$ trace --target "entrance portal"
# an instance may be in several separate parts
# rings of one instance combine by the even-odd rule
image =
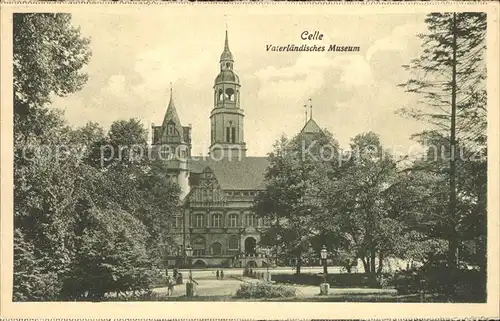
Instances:
[[[217,242],[212,244],[212,255],[221,255],[222,253],[222,245],[219,243]]]
[[[250,255],[255,255],[256,253],[256,239],[252,237],[249,237],[245,239],[245,254]]]

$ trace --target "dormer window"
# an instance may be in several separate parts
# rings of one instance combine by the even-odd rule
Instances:
[[[172,136],[176,135],[176,131],[175,124],[173,121],[169,121],[167,127],[167,134],[168,136]]]

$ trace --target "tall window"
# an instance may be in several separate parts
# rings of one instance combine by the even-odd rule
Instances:
[[[205,254],[206,242],[205,238],[201,235],[197,235],[193,237],[192,242],[192,246],[194,250],[194,256],[201,256]]]
[[[229,226],[232,227],[237,227],[238,225],[238,214],[230,214],[229,217]]]
[[[232,127],[231,130],[231,143],[235,143],[236,132],[235,131],[235,127]]]
[[[204,227],[204,215],[202,214],[197,214],[195,217],[195,227]]]
[[[232,235],[229,239],[229,249],[233,249],[231,250],[238,249],[239,247],[239,240],[238,236],[234,235]]]
[[[182,227],[182,217],[178,216],[175,217],[174,226],[175,228],[179,228]]]
[[[230,127],[226,127],[226,142],[230,142]]]
[[[256,215],[251,214],[247,214],[246,217],[246,225],[249,226],[256,226],[257,220],[255,216]]]
[[[212,214],[212,227],[221,227],[221,215],[219,214]]]

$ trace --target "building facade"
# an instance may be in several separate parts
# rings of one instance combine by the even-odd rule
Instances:
[[[210,113],[210,138],[211,144],[207,156],[192,157],[191,152],[191,127],[182,126],[173,100],[172,93],[162,124],[158,126],[152,126],[152,149],[161,154],[167,165],[167,176],[181,187],[182,210],[173,225],[176,248],[171,250],[168,262],[170,266],[180,266],[184,264],[185,247],[189,246],[193,248],[192,267],[264,267],[272,264],[268,249],[259,246],[260,238],[268,223],[254,214],[251,210],[255,196],[265,188],[264,176],[268,163],[267,157],[246,157],[246,145],[244,137],[244,112],[240,95],[241,84],[238,76],[234,70],[234,59],[229,47],[228,35],[226,30],[224,48],[219,60],[219,72],[215,79],[213,89],[213,107]],[[321,130],[311,118],[302,131],[314,131]]]

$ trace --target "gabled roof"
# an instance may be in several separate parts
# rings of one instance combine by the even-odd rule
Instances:
[[[227,159],[219,160],[214,160],[207,155],[205,159],[195,159],[190,160],[190,170],[194,175],[202,173],[208,166],[213,171],[222,189],[227,190],[261,190],[265,189],[265,184],[264,179],[266,170],[269,164],[268,157],[245,157],[240,160],[236,159],[231,160]]]
[[[321,133],[323,132],[321,128],[318,125],[312,118],[310,118],[305,125],[301,131],[301,133]]]

